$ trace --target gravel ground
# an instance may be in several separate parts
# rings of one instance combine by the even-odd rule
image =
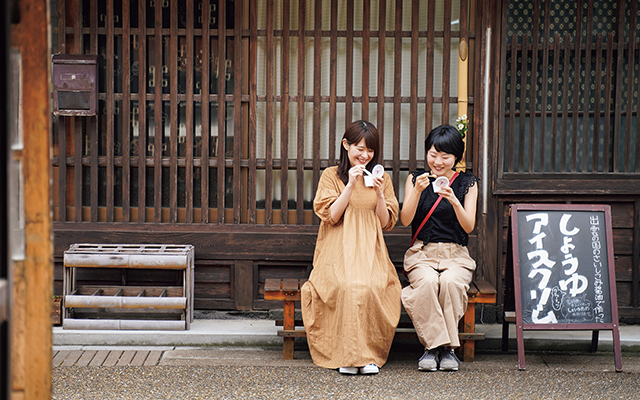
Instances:
[[[542,353],[526,354],[526,371],[518,371],[516,353],[477,354],[475,363],[463,363],[459,372],[418,372],[416,363],[419,353],[394,353],[377,376],[342,376],[337,371],[319,368],[313,365],[307,352],[296,352],[296,360],[282,360],[280,349],[245,348],[241,349],[222,348],[188,349],[177,348],[164,353],[157,366],[91,367],[61,366],[53,369],[53,399],[321,399],[406,399],[427,398],[450,399],[625,399],[640,398],[640,355],[636,353],[625,354],[623,358],[623,372],[616,373],[612,353],[583,354]]]

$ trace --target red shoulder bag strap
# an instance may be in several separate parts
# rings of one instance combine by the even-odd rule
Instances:
[[[417,230],[416,231],[412,239],[411,245],[412,247],[415,242],[418,234],[426,223],[442,199],[442,196],[439,196],[438,198],[424,219]],[[450,185],[451,185],[458,175],[460,173],[456,172],[450,181]]]

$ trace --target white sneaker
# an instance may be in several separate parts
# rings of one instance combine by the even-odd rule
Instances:
[[[338,371],[342,374],[350,375],[354,375],[358,374],[358,368],[356,367],[340,367]]]
[[[442,354],[439,365],[439,369],[442,371],[458,371],[460,363],[453,350],[445,350]]]
[[[360,368],[360,373],[364,375],[367,374],[375,374],[379,373],[379,368],[377,365],[373,364],[369,364],[365,366]]]
[[[437,371],[438,369],[440,359],[439,354],[439,349],[432,349],[430,350],[425,350],[424,354],[420,357],[418,365],[418,370],[423,371]]]

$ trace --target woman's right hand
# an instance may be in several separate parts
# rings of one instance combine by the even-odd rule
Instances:
[[[414,188],[418,193],[420,193],[430,185],[430,182],[429,177],[432,175],[428,172],[426,172],[416,177]]]
[[[405,227],[412,223],[422,192],[430,185],[430,173],[425,172],[417,177],[413,183],[413,176],[409,173],[405,185],[405,192],[403,206],[400,215],[400,221]]]
[[[340,220],[348,204],[356,182],[358,178],[363,175],[364,166],[355,166],[350,168],[348,172],[349,179],[342,192],[330,207],[331,217],[332,221],[336,222]]]
[[[363,176],[365,166],[359,165],[357,165],[350,168],[348,173],[349,175],[349,180],[347,184],[347,186],[354,186],[357,181],[359,177]]]

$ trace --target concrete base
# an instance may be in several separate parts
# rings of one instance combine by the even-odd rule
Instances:
[[[246,346],[259,347],[282,346],[282,339],[276,335],[278,329],[273,320],[263,319],[196,319],[191,325],[191,329],[187,331],[172,331],[74,330],[53,327],[53,345],[58,346],[170,346],[174,347],[187,346],[201,347],[212,346]],[[542,350],[589,351],[592,331],[524,331],[525,350]],[[501,351],[502,324],[476,324],[476,331],[485,333],[485,340],[476,342],[477,351]],[[621,347],[622,351],[640,352],[640,326],[620,326]],[[613,351],[613,343],[611,331],[601,331],[598,351]],[[515,325],[510,324],[509,351],[517,350]],[[306,343],[305,339],[299,339],[295,343],[304,347]],[[419,345],[416,339],[414,345]]]

